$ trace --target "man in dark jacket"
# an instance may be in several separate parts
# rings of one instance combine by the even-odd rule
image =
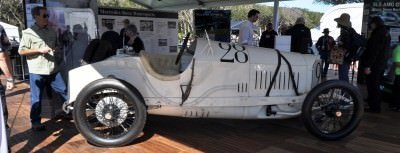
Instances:
[[[267,30],[262,33],[259,44],[259,47],[272,48],[274,48],[275,44],[275,39],[276,35],[278,35],[276,31],[273,28],[273,27],[272,23],[268,23],[267,26]]]
[[[111,23],[106,23],[105,27],[106,27],[108,31],[104,32],[101,37],[101,40],[104,40],[110,42],[112,46],[114,53],[117,49],[122,48],[122,44],[118,33],[114,31],[113,30],[113,24]]]
[[[287,35],[291,35],[291,52],[298,52],[304,54],[309,54],[308,49],[312,46],[312,42],[310,29],[305,26],[305,21],[303,17],[299,17],[296,21],[296,25],[291,28],[287,31]]]
[[[123,27],[120,31],[120,39],[122,46],[125,46],[129,40],[129,37],[125,35],[125,32],[126,28],[130,23],[130,22],[128,19],[124,19],[123,21],[124,29]]]
[[[385,26],[383,20],[379,17],[375,17],[371,19],[370,26],[372,30],[373,30],[370,37],[369,37],[365,52],[362,58],[363,58],[364,73],[367,75],[367,79],[368,99],[369,109],[366,109],[367,112],[371,112],[378,113],[381,111],[380,102],[381,104],[381,93],[379,88],[381,81],[381,77],[384,71],[390,52],[390,35]]]
[[[322,60],[323,68],[322,77],[326,77],[329,65],[328,60],[331,51],[335,44],[335,41],[333,37],[329,36],[329,32],[330,32],[328,28],[327,28],[323,30],[324,36],[321,36],[318,40],[316,46],[319,52],[320,58]]]

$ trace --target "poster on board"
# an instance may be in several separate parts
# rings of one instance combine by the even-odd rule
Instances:
[[[230,38],[231,34],[230,35],[231,23],[231,11],[229,10],[194,10],[194,20],[195,32],[196,36],[203,38],[205,38],[205,32],[206,30],[209,38],[209,39],[217,41],[226,42],[230,42]]]
[[[80,1],[72,0],[73,1],[69,0],[23,0],[25,12],[25,24],[26,28],[27,28],[34,24],[34,19],[32,18],[31,9],[37,6],[45,6],[49,8],[90,8],[94,11],[97,7],[97,1],[95,0],[78,0]]]
[[[390,29],[390,33],[392,38],[392,42],[397,42],[400,34],[400,1],[398,0],[365,0],[364,3],[364,16],[363,27],[363,31],[369,34],[371,33],[371,29],[368,27],[368,23],[373,17],[377,16],[381,18],[384,22],[385,25]]]
[[[25,14],[25,27],[27,28],[32,26],[35,22],[32,16],[31,11],[34,7],[39,6],[44,6],[44,1],[42,0],[24,0]]]
[[[113,31],[120,33],[124,27],[123,20],[128,19],[130,23],[135,25],[138,30],[139,36],[142,40],[144,44],[145,51],[149,52],[166,53],[177,53],[178,37],[178,31],[177,27],[178,21],[178,13],[174,12],[167,12],[148,10],[131,9],[109,8],[104,8],[100,7],[98,10],[98,17],[99,35],[107,31],[106,26],[105,28],[106,23],[111,23],[113,26]]]

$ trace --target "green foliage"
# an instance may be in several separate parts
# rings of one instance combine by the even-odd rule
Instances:
[[[260,11],[259,19],[258,24],[262,29],[264,29],[268,22],[273,22],[273,7],[257,4],[254,4],[250,5],[242,5],[234,6],[222,7],[219,9],[224,9],[231,10],[232,12],[232,20],[238,21],[247,19],[247,15],[248,11],[252,9],[256,9]],[[294,24],[297,18],[302,16],[305,18],[306,22],[306,26],[310,27],[311,28],[315,27],[319,25],[320,18],[321,18],[323,14],[318,12],[310,12],[309,10],[296,8],[285,8],[281,7],[280,9],[279,7],[280,20],[280,24],[288,24],[286,25]]]
[[[231,20],[236,21],[247,20],[247,16],[248,12],[252,9],[256,9],[260,11],[259,20],[256,24],[264,30],[266,26],[269,22],[273,22],[273,7],[257,4],[253,4],[249,5],[245,5],[231,6],[208,8],[208,9],[229,10],[232,12],[231,16]],[[310,12],[309,10],[296,8],[283,8],[279,8],[280,18],[280,24],[293,25],[298,17],[304,17],[306,21],[306,27],[313,28],[320,25],[320,19],[323,14],[318,12]],[[193,15],[192,10],[183,10],[179,11],[179,15],[178,34],[179,40],[182,40],[186,33],[193,33],[192,21]]]
[[[18,26],[21,29],[23,29],[24,25],[24,12],[22,2],[22,0],[0,0],[0,21],[10,24]]]
[[[327,4],[336,5],[340,4],[353,3],[360,3],[365,1],[363,0],[314,0],[314,2]]]

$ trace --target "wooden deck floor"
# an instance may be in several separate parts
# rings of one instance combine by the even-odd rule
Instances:
[[[321,141],[310,135],[305,129],[300,119],[276,120],[230,120],[208,119],[192,119],[168,117],[156,116],[149,116],[143,135],[130,145],[118,148],[103,148],[94,146],[88,143],[77,131],[72,121],[50,120],[48,119],[44,122],[47,127],[47,131],[41,132],[33,132],[30,130],[29,113],[29,86],[25,83],[20,83],[16,89],[7,93],[8,97],[7,104],[10,112],[9,123],[12,127],[10,142],[12,152],[52,152],[73,153],[77,152],[81,153],[88,152],[102,153],[123,152],[150,152],[159,153],[164,152],[168,153],[185,152],[215,152],[219,153],[224,152],[247,152],[252,153],[259,152],[278,153],[301,152],[337,152],[346,153],[351,152],[370,153],[377,153],[400,152],[400,113],[391,112],[385,108],[381,114],[370,114],[366,113],[361,124],[355,132],[346,138],[340,141]]]

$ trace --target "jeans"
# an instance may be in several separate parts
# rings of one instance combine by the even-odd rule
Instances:
[[[349,78],[348,74],[349,76],[350,63],[346,62],[343,62],[343,64],[339,65],[339,80],[343,80],[344,81],[349,82]]]
[[[65,102],[68,98],[68,94],[66,86],[62,77],[60,73],[59,72],[48,75],[43,75],[30,73],[29,76],[30,83],[31,101],[31,110],[30,115],[31,123],[34,124],[40,124],[41,118],[41,101],[43,93],[43,89],[50,83],[50,84],[52,88],[56,93],[60,95],[61,100]]]
[[[321,62],[322,66],[321,64],[322,68],[322,76],[326,76],[328,71],[329,65],[328,59],[326,58],[321,58],[322,64]]]

